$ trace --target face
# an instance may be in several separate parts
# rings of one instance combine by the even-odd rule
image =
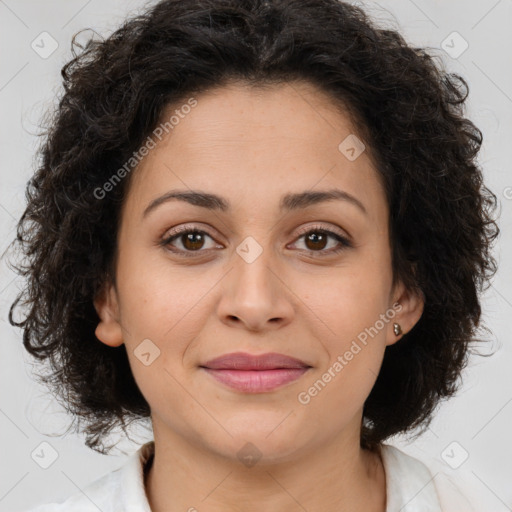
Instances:
[[[134,169],[118,235],[119,254],[116,270],[116,287],[110,286],[94,303],[101,320],[95,335],[113,348],[125,343],[135,381],[151,407],[154,430],[232,459],[247,442],[252,442],[266,458],[286,460],[345,435],[358,442],[362,407],[376,380],[386,346],[400,339],[393,333],[393,322],[399,322],[405,334],[421,316],[422,302],[400,284],[393,290],[388,225],[389,212],[382,184],[366,150],[359,155],[352,138],[341,144],[347,137],[357,135],[348,117],[335,110],[329,98],[309,84],[298,83],[275,86],[262,92],[236,83],[198,96],[194,108],[173,107],[162,116],[167,120],[178,109],[179,120]],[[302,361],[302,366],[254,371],[204,368],[210,360],[236,352],[254,355],[277,353]],[[171,192],[188,193],[189,200],[182,196],[154,201]],[[216,198],[194,196],[190,193],[213,194]]]

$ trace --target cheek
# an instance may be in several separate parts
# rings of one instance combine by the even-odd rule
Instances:
[[[124,320],[127,326],[132,326],[131,331],[136,331],[138,336],[161,338],[163,333],[169,330],[193,305],[194,293],[190,293],[191,286],[187,282],[185,274],[182,270],[172,267],[157,248],[150,249],[126,247],[118,263],[118,281],[121,287],[120,296],[124,298],[121,306],[125,316]]]
[[[122,305],[123,325],[127,333],[126,345],[134,375],[141,388],[148,388],[171,378],[167,372],[183,380],[184,374],[195,361],[188,355],[194,352],[195,343],[199,340],[201,331],[211,314],[213,309],[211,290],[218,281],[218,275],[211,272],[198,275],[197,269],[171,267],[168,261],[156,261],[151,265],[135,268],[136,259],[132,259],[134,271],[124,273],[120,294],[124,299]],[[148,373],[138,356],[149,351],[153,360]],[[123,268],[129,270],[128,258]]]
[[[187,326],[188,314],[193,308],[193,294],[185,293],[183,288],[168,271],[154,264],[142,265],[143,259],[131,258],[126,253],[123,261],[119,261],[118,272],[119,289],[121,321],[125,335],[125,344],[135,376],[144,374],[145,363],[151,360],[151,369],[159,368],[169,351],[176,354],[183,350],[183,329]],[[141,355],[150,353],[150,357]]]
[[[131,284],[126,282],[127,289],[133,290],[128,295],[126,307],[123,311],[127,334],[125,343],[131,369],[137,385],[152,408],[160,404],[179,403],[183,398],[183,390],[178,383],[184,381],[184,370],[182,363],[186,351],[197,337],[200,327],[199,311],[194,308],[199,299],[192,294],[183,293],[183,289],[175,286],[168,287],[165,280],[161,279],[156,281],[132,280],[133,288],[128,288]]]
[[[311,392],[305,389],[304,401],[311,399],[321,414],[321,407],[338,407],[354,413],[364,402],[372,388],[379,372],[386,345],[386,334],[395,311],[388,311],[388,298],[391,281],[390,263],[385,257],[379,258],[376,251],[368,251],[355,258],[352,263],[337,268],[327,286],[304,289],[305,302],[309,310],[315,313],[315,334],[322,342],[326,355],[317,371],[307,384]]]
[[[323,302],[321,320],[317,323],[318,329],[326,333],[319,336],[327,356],[319,367],[301,390],[303,394],[299,397],[299,403],[308,405],[307,413],[313,416],[325,414],[326,410],[336,411],[338,423],[334,422],[332,427],[335,431],[339,425],[355,414],[364,403],[374,385],[380,370],[386,346],[386,331],[393,315],[386,316],[386,304],[383,299],[384,294],[376,292],[374,286],[363,286],[361,280],[351,279],[339,285],[339,289],[316,299]]]
[[[391,283],[391,270],[386,262],[374,258],[357,255],[351,262],[337,268],[331,269],[324,276],[298,277],[294,289],[301,298],[310,311],[314,313],[315,321],[319,326],[322,333],[331,346],[344,345],[347,339],[357,336],[359,332],[373,325],[387,309]]]

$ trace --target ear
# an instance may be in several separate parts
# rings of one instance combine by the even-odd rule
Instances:
[[[107,283],[96,297],[93,302],[95,308],[100,320],[96,328],[95,333],[97,338],[104,343],[112,347],[117,347],[123,344],[123,335],[119,319],[119,312],[117,296],[117,292],[113,284]]]
[[[394,291],[390,309],[394,310],[396,314],[387,324],[386,345],[391,345],[395,343],[411,330],[421,317],[424,309],[424,297],[421,291],[412,291],[406,288],[402,282],[399,282]],[[402,332],[398,335],[394,334],[393,323],[399,323]]]

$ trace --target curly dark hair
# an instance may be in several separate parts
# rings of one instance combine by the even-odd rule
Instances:
[[[48,360],[52,372],[39,376],[79,424],[85,422],[86,446],[106,454],[103,439],[114,427],[150,417],[150,408],[133,378],[125,347],[109,348],[94,336],[99,319],[92,301],[109,281],[115,284],[116,240],[122,207],[134,171],[100,200],[95,193],[132,155],[155,128],[166,107],[234,80],[257,87],[304,80],[328,94],[334,104],[346,107],[383,181],[390,211],[389,227],[394,285],[400,280],[410,289],[422,293],[425,303],[423,314],[412,330],[386,349],[380,373],[364,405],[360,446],[372,450],[388,437],[430,424],[436,405],[456,392],[481,320],[479,295],[498,268],[490,250],[499,230],[493,214],[498,199],[485,185],[476,158],[482,143],[482,133],[463,113],[469,85],[460,75],[446,72],[426,49],[411,47],[397,31],[377,26],[361,8],[336,0],[164,0],[131,18],[104,41],[92,40],[62,68],[64,91],[45,125],[37,170],[26,186],[27,206],[17,226],[16,246],[24,253],[24,261],[14,267],[27,283],[9,309],[10,324],[23,328],[23,345],[40,362]],[[24,320],[14,321],[15,308],[25,306]]]

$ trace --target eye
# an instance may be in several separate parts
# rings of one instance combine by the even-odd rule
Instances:
[[[204,249],[206,239],[208,238],[213,242],[213,238],[205,231],[194,228],[183,226],[172,231],[169,236],[163,239],[160,243],[163,246],[168,247],[171,251],[184,256],[192,256],[194,255],[189,253],[199,252],[205,252],[209,249],[216,247],[215,243]],[[177,243],[178,248],[174,244],[175,240]]]
[[[315,227],[310,227],[296,240],[304,239],[305,251],[312,255],[317,256],[315,253],[320,253],[319,256],[336,254],[352,246],[351,242],[344,236],[340,234],[322,227],[317,226]],[[324,250],[329,244],[329,239],[333,242],[328,250]]]
[[[193,253],[207,252],[211,249],[224,247],[216,244],[212,236],[205,231],[195,227],[185,226],[181,226],[170,232],[169,235],[161,240],[160,244],[179,256],[190,257],[197,256]],[[302,234],[297,240],[304,239],[305,249],[303,250],[315,257],[320,256],[326,256],[338,253],[353,246],[349,239],[341,234],[319,226],[311,226],[302,230]],[[206,243],[209,238],[211,240],[209,248]]]

